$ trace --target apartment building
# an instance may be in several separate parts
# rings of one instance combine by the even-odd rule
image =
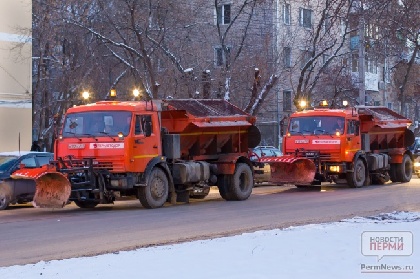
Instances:
[[[31,13],[32,9],[32,0],[2,0],[0,3],[0,120],[0,152],[4,151],[25,150],[30,150],[32,139],[32,116],[31,59],[32,48],[28,34],[31,28],[32,17]]]
[[[394,85],[393,73],[390,68],[395,61],[387,54],[386,47],[379,50],[375,48],[377,41],[381,40],[379,27],[374,25],[368,17],[364,18],[363,25],[364,32],[360,33],[359,1],[338,1],[334,2],[336,6],[326,8],[324,0],[275,0],[274,32],[276,53],[278,54],[277,69],[280,76],[276,94],[272,97],[279,106],[275,118],[279,122],[296,109],[294,99],[300,88],[309,103],[317,104],[319,100],[324,99],[338,103],[345,99],[353,105],[364,104],[375,106],[384,106],[399,111],[398,88]],[[408,117],[413,118],[418,105],[408,102],[403,113]],[[360,100],[361,84],[364,89],[365,100]],[[364,59],[359,59],[360,54],[364,55]],[[348,10],[350,2],[354,5]],[[365,44],[358,44],[361,40]],[[303,86],[299,88],[299,81]],[[264,111],[260,113],[266,115]]]

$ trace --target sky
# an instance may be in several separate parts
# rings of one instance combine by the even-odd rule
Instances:
[[[95,256],[48,261],[42,261],[35,264],[21,265],[0,268],[1,279],[18,278],[57,278],[64,279],[87,278],[91,279],[100,278],[208,278],[215,279],[256,278],[366,278],[371,279],[382,278],[420,278],[420,241],[416,240],[420,232],[420,212],[392,212],[364,218],[357,217],[332,223],[313,224],[289,228],[260,231],[233,236],[139,249]]]

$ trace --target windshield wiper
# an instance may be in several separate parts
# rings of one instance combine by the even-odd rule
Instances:
[[[85,133],[80,135],[91,137],[95,139],[97,142],[98,140],[93,134]]]
[[[109,134],[109,133],[101,131],[101,132],[98,133],[103,134],[104,134],[111,138],[111,140],[112,138],[114,142],[115,140],[115,138],[110,135]]]
[[[75,136],[80,142],[82,139],[78,137],[76,133],[67,131],[63,133],[68,134]]]
[[[292,135],[292,133],[295,134],[299,134],[303,136],[305,138],[306,138],[304,134],[302,132],[296,131],[290,132]]]

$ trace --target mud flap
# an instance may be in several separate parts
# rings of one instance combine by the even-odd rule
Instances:
[[[316,171],[316,167],[313,161],[309,159],[291,156],[284,156],[280,157],[264,157],[260,159],[260,162],[267,163],[270,165],[271,173],[270,182],[276,184],[310,184],[314,179]]]
[[[71,186],[69,181],[63,174],[56,172],[54,168],[48,167],[43,167],[41,168],[24,168],[15,172],[10,176],[14,179],[31,179],[35,180],[36,185],[36,189],[34,197],[33,202],[34,207],[47,208],[60,208],[64,207],[67,203],[71,193]]]

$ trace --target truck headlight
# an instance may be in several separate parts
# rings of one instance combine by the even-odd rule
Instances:
[[[330,172],[340,172],[340,166],[330,166],[329,168]]]
[[[414,165],[414,167],[420,167],[420,162],[415,162]]]

